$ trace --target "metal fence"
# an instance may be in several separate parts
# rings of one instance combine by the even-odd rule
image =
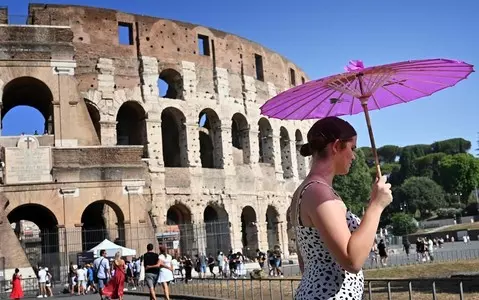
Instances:
[[[25,296],[28,297],[37,296],[39,291],[39,287],[38,282],[36,278],[25,278],[27,279],[22,279],[22,288]],[[9,299],[9,297],[12,287],[11,283],[11,279],[5,280],[0,281],[0,299]]]
[[[196,279],[186,283],[180,282],[170,285],[170,290],[172,295],[180,296],[185,295],[206,297],[203,299],[234,299],[251,300],[258,299],[262,300],[267,299],[274,300],[293,299],[300,281],[300,279],[264,279],[260,280],[244,279],[231,280],[227,279]],[[433,278],[429,279],[377,279],[365,280],[364,299],[374,300],[391,299],[416,299],[420,300],[425,299],[479,299],[479,285],[477,282],[478,278],[467,278],[463,279],[445,278]],[[161,294],[162,290],[159,286],[156,291]]]
[[[211,254],[215,256],[218,251],[228,252],[231,247],[230,222],[219,221],[197,224],[170,225],[156,226],[141,226],[133,227],[126,224],[118,224],[114,227],[96,229],[86,226],[70,229],[59,228],[51,229],[42,229],[38,234],[28,235],[16,232],[20,242],[32,267],[42,266],[48,267],[56,281],[66,282],[69,263],[77,264],[77,256],[81,253],[88,251],[106,239],[111,241],[118,245],[136,250],[138,257],[145,252],[148,243],[164,245],[172,256],[181,256],[185,255],[192,256],[203,253],[207,255]]]

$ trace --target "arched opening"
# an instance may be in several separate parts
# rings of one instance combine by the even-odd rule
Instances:
[[[53,119],[53,96],[51,91],[45,83],[38,79],[31,77],[20,77],[14,79],[5,85],[2,98],[3,107],[1,108],[2,128],[2,135],[19,135],[23,133],[28,134],[54,134]],[[24,120],[30,120],[26,123]]]
[[[293,177],[293,173],[291,155],[291,151],[289,135],[287,130],[285,127],[281,127],[280,130],[280,138],[281,158],[281,162],[283,174],[283,179],[288,179]]]
[[[268,249],[274,249],[276,244],[277,245],[281,244],[280,241],[279,230],[278,225],[279,227],[279,214],[276,208],[271,205],[269,205],[266,212],[267,234],[268,245]]]
[[[177,99],[183,99],[183,79],[180,73],[173,69],[164,69],[159,75],[158,83],[159,95],[164,98]]]
[[[146,115],[144,110],[142,106],[138,103],[134,101],[128,101],[123,103],[119,110],[117,114],[117,124],[116,128],[117,138],[117,145],[144,145],[144,153],[143,157],[148,157],[147,146],[146,123]]]
[[[221,131],[221,122],[216,112],[210,109],[205,109],[200,112],[198,121],[199,127],[200,155],[202,166],[204,168],[223,168],[222,134]]]
[[[85,103],[88,110],[89,115],[95,130],[97,136],[100,143],[101,145],[101,132],[100,117],[100,113],[98,109],[94,103],[86,99],[85,98]]]
[[[259,162],[274,165],[274,154],[273,135],[273,131],[271,126],[268,120],[264,118],[261,118],[258,123],[259,129],[258,137],[259,141]]]
[[[194,235],[193,228],[191,224],[191,212],[189,208],[182,204],[178,203],[170,207],[167,212],[166,221],[166,225],[168,225],[167,231],[166,240],[167,241],[158,239],[160,243],[166,245],[167,249],[172,249],[172,255],[182,255],[193,252]],[[177,244],[179,241],[179,245]]]
[[[205,254],[210,255],[208,254],[216,255],[218,251],[227,252],[231,246],[230,237],[230,227],[228,215],[225,209],[217,205],[208,205],[204,211],[204,221],[205,225],[206,239],[205,243],[206,245]]]
[[[304,143],[301,131],[300,130],[296,130],[295,134],[296,148],[296,157],[297,161],[298,175],[300,179],[304,179],[305,178],[307,174],[305,158],[300,153],[300,149],[301,147]]]
[[[257,218],[256,213],[254,209],[250,206],[245,206],[242,210],[241,216],[242,230],[242,236],[243,254],[248,257],[255,257],[255,253],[258,248],[258,239]]]
[[[249,126],[245,116],[239,113],[235,113],[232,118],[232,123],[231,127],[233,151],[233,160],[235,165],[242,164],[250,164],[250,154],[249,131]]]
[[[126,245],[125,236],[124,215],[120,208],[113,202],[105,200],[100,200],[92,203],[86,207],[82,214],[81,221],[83,225],[82,228],[82,249],[85,251],[94,247],[105,239],[107,239],[119,245],[124,246]]]
[[[163,110],[161,117],[163,157],[165,167],[188,167],[187,144],[187,135],[185,125],[186,119],[183,113],[179,110],[175,108],[170,107]]]
[[[65,255],[60,255],[58,228],[58,221],[53,212],[43,205],[35,204],[24,204],[13,209],[7,216],[8,220],[14,229],[15,233],[19,239],[20,243],[25,251],[27,257],[33,268],[39,265],[48,267],[52,270],[54,278],[59,278],[61,266],[60,257],[65,257]]]

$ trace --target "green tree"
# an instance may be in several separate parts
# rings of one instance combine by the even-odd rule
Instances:
[[[382,174],[386,175],[388,174],[392,174],[396,172],[399,172],[400,168],[400,164],[398,163],[385,163],[381,164],[381,170]],[[372,167],[370,167],[370,173],[373,180],[376,178],[376,167],[374,166]]]
[[[417,223],[415,220],[411,215],[404,213],[400,212],[402,213],[396,213],[392,215],[391,219],[392,229],[392,233],[397,236],[400,236],[414,233],[418,230]]]
[[[462,153],[443,157],[439,163],[439,167],[440,181],[446,192],[460,196],[462,202],[465,203],[470,194],[479,184],[479,159],[468,153]]]
[[[433,152],[438,153],[440,152],[452,155],[455,154],[464,153],[468,152],[471,148],[471,142],[462,138],[452,138],[454,139],[450,139],[436,142],[431,145]]]
[[[393,145],[386,145],[377,149],[377,152],[380,159],[381,163],[392,163],[396,162],[396,160],[400,153],[401,149],[399,146]]]
[[[375,161],[373,153],[371,147],[361,147],[357,150],[361,150],[363,152],[365,159],[366,162],[369,167],[373,167],[375,165]]]
[[[403,203],[407,204],[407,212],[415,214],[419,211],[421,217],[423,217],[431,215],[433,211],[446,205],[444,198],[444,192],[441,186],[432,180],[426,177],[411,177],[406,180],[399,188],[395,189],[395,200],[400,205]]]
[[[416,171],[415,175],[421,177],[427,177],[434,180],[439,183],[440,177],[439,167],[439,163],[446,154],[444,153],[432,153],[415,159],[415,163],[414,161]]]
[[[345,203],[347,207],[351,209],[354,213],[359,214],[368,201],[370,196],[371,190],[372,180],[370,175],[368,166],[365,159],[364,153],[359,148],[356,153],[356,158],[353,162],[349,174],[342,176],[336,176],[334,181],[333,186]]]

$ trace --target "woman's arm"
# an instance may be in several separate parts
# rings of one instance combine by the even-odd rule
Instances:
[[[372,199],[358,229],[351,234],[345,218],[346,210],[344,203],[337,199],[331,198],[321,185],[313,185],[304,193],[303,198],[309,200],[303,202],[310,218],[315,227],[317,228],[328,249],[342,267],[347,271],[353,273],[359,272],[368,257],[375,238],[381,214],[385,207],[391,202],[392,198],[390,190],[390,184],[385,184],[386,178],[382,177],[374,186],[372,195]],[[330,200],[321,200],[321,198],[329,199],[323,196],[328,196]]]

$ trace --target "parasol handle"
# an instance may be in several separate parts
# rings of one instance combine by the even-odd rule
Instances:
[[[368,129],[370,140],[372,150],[375,161],[377,175],[378,180],[382,175],[380,167],[379,159],[376,148],[374,136],[371,124],[371,122],[367,105],[368,98],[365,97],[360,99],[361,103],[364,113],[365,116]]]

